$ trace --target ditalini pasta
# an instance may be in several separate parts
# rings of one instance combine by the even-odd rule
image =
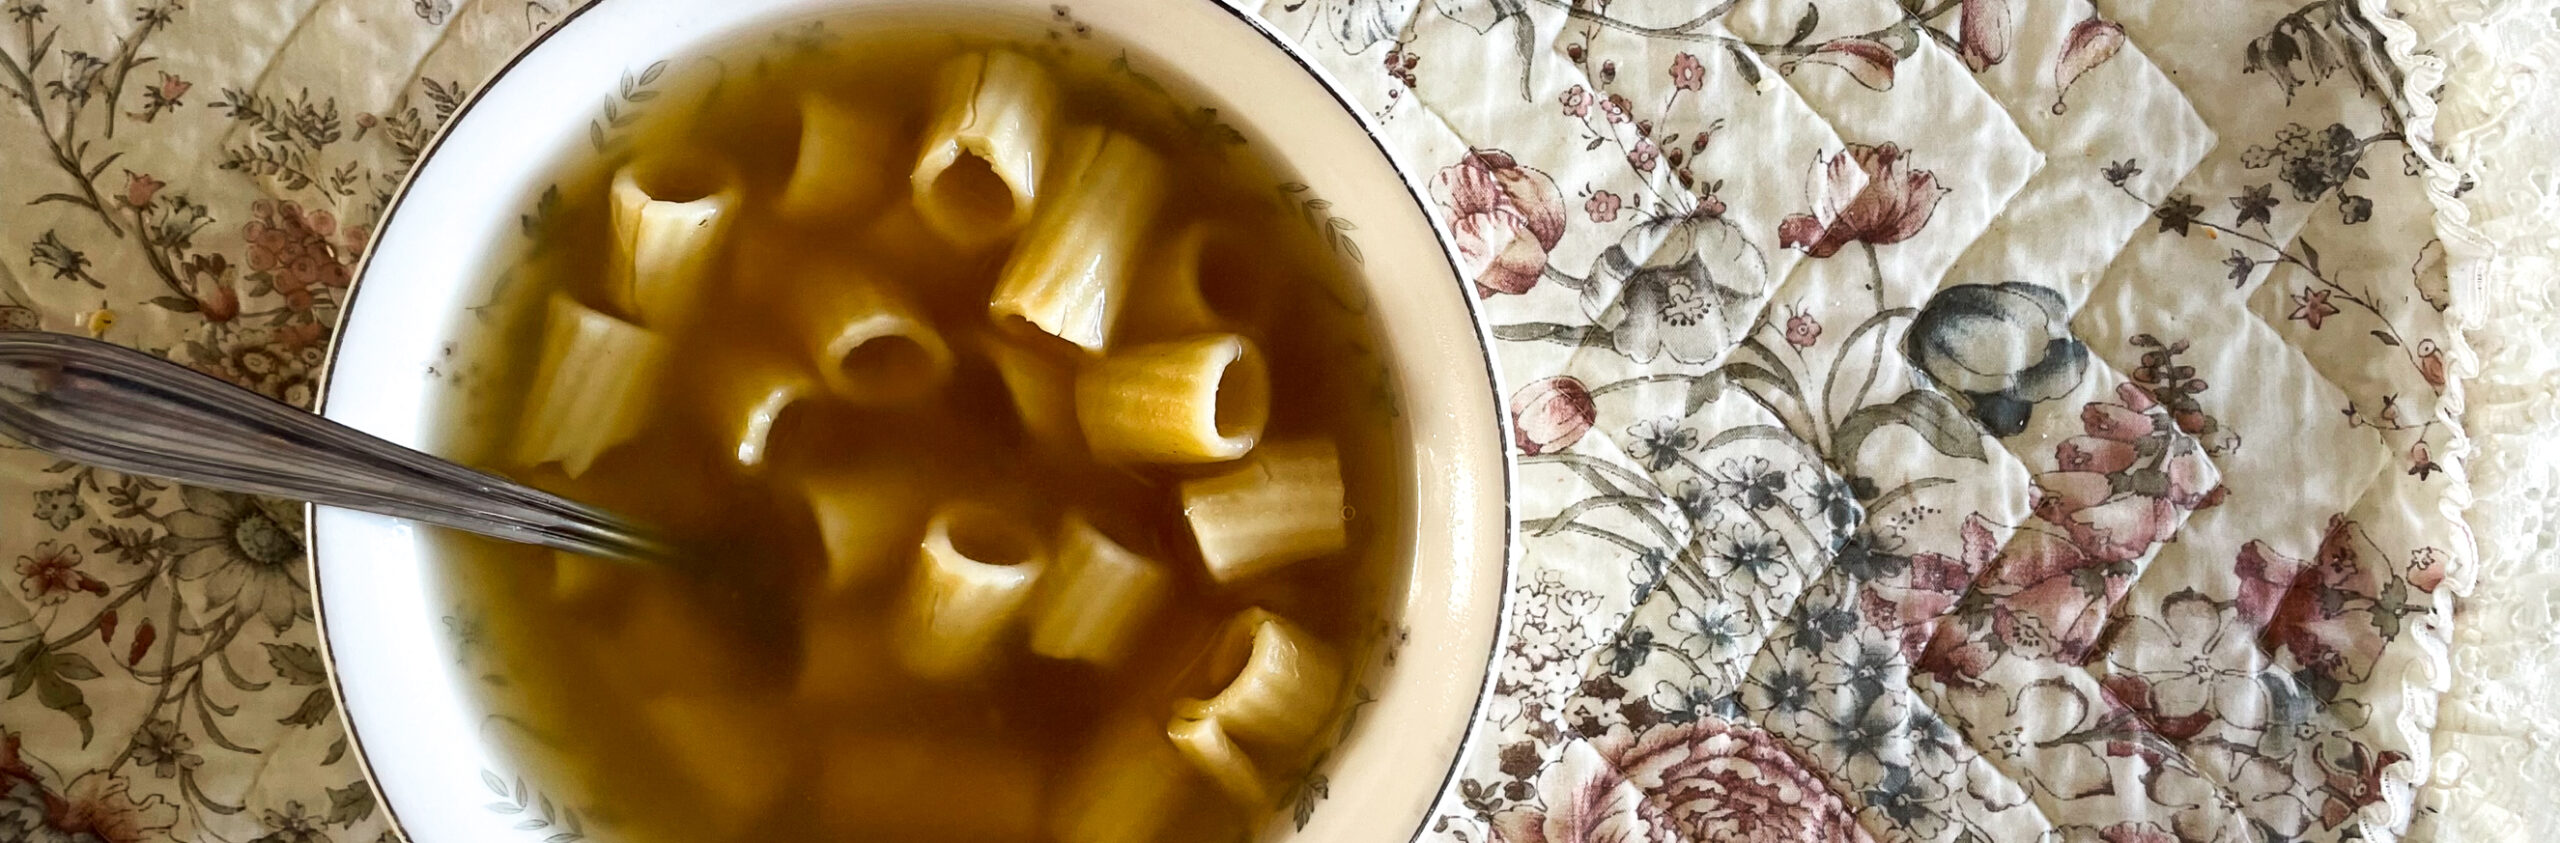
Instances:
[[[1184,843],[1250,840],[1330,753],[1355,678],[1385,666],[1376,633],[1394,628],[1418,481],[1388,370],[1340,221],[1302,224],[1330,189],[1295,186],[1225,116],[1183,100],[1179,76],[1065,17],[1047,38],[916,5],[896,16],[852,15],[638,71],[592,156],[582,143],[523,222],[528,238],[464,348],[437,369],[458,388],[453,448],[535,486],[663,526],[700,558],[670,569],[491,543],[455,543],[454,598],[485,622],[486,663],[511,666],[499,705],[524,715],[519,732],[558,759],[545,784],[626,843],[752,843],[835,840],[964,843]]]
[[[1147,717],[1125,714],[1113,716],[1072,762],[1053,801],[1047,825],[1050,835],[1059,843],[1146,843],[1154,840],[1189,797],[1195,779],[1184,756],[1176,750],[1163,723]]]
[[[1210,575],[1225,584],[1266,573],[1287,564],[1337,552],[1347,546],[1343,487],[1337,448],[1327,439],[1267,442],[1237,467],[1221,474],[1183,482],[1180,486],[1181,505]]]
[[[667,329],[693,314],[703,296],[705,284],[721,253],[720,248],[737,200],[735,178],[727,166],[671,157],[643,157],[617,171],[611,186],[612,222],[616,248],[615,306],[647,327]]]
[[[1058,532],[1052,567],[1046,574],[1033,614],[1029,648],[1042,656],[1112,665],[1124,656],[1136,632],[1150,623],[1168,588],[1168,573],[1157,563],[1132,552],[1097,529],[1080,514],[1069,513]]]
[[[1046,198],[999,274],[990,309],[1000,319],[1017,320],[1092,352],[1104,351],[1128,291],[1131,273],[1140,259],[1151,221],[1164,198],[1166,177],[1164,160],[1140,140],[1116,131],[1085,128],[1068,137],[1059,149],[1053,194]]]
[[[549,300],[541,355],[513,446],[514,461],[527,467],[556,463],[572,478],[584,474],[601,453],[630,439],[638,432],[653,407],[657,370],[666,360],[669,350],[659,335],[588,308],[561,294]]]
[[[825,223],[877,209],[903,185],[879,167],[879,162],[900,158],[908,152],[892,117],[875,109],[860,109],[816,93],[802,96],[800,136],[794,166],[777,208],[784,217],[805,223]]]
[[[902,294],[863,272],[847,271],[800,279],[793,289],[790,314],[796,321],[823,383],[838,397],[861,405],[904,403],[935,391],[949,378],[954,355],[940,334]]]
[[[1256,748],[1283,748],[1303,744],[1326,719],[1343,678],[1341,663],[1327,646],[1300,628],[1263,609],[1255,608],[1239,614],[1229,621],[1198,666],[1198,678],[1218,685],[1217,693],[1205,699],[1186,699],[1175,703],[1176,719],[1217,721],[1231,738]]]
[[[1076,379],[1076,414],[1094,455],[1124,462],[1197,463],[1231,460],[1244,456],[1259,441],[1270,410],[1269,374],[1257,347],[1236,334],[1209,334],[1173,342],[1128,348],[1086,364]]]
[[[991,245],[1020,229],[1030,218],[1040,190],[1058,111],[1058,95],[1051,80],[1035,61],[1013,52],[1003,50],[958,56],[943,67],[936,87],[941,109],[927,131],[921,154],[910,176],[916,206],[934,230],[951,243],[971,250]]]
[[[729,452],[736,465],[750,471],[764,466],[774,425],[788,407],[816,392],[811,376],[792,361],[765,361],[732,369],[703,384],[705,393],[698,398],[701,407],[711,415],[711,423],[731,445]]]
[[[946,504],[929,520],[899,612],[894,645],[907,671],[929,679],[953,679],[975,672],[992,657],[999,638],[1017,622],[1047,562],[1037,537],[1001,510],[975,504]]]

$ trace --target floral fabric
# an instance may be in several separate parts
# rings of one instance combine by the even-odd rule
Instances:
[[[2448,276],[2430,201],[2448,192],[2395,20],[2356,0],[2232,2],[2206,10],[2153,0],[1271,0],[1255,9],[1346,86],[1426,190],[1482,303],[1514,428],[1521,557],[1491,699],[1426,836],[1455,841],[2394,839],[2413,823],[2457,591],[2469,588],[2459,412],[2469,352],[2447,325]],[[306,0],[253,4],[4,0],[0,34],[0,324],[105,335],[288,401],[305,401],[353,264],[391,192],[441,122],[513,49],[567,13],[567,1]],[[341,732],[317,657],[296,511],[270,503],[83,469],[0,450],[0,555],[17,577],[0,590],[0,839],[375,841],[388,832]]]

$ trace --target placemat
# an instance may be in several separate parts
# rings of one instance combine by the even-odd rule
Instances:
[[[1514,424],[1523,556],[1485,719],[1426,833],[1450,841],[2391,839],[2462,800],[2414,793],[2429,778],[2456,596],[2473,588],[2461,413],[2482,242],[2440,235],[2437,214],[2477,183],[2446,162],[2431,125],[2441,68],[2379,3],[1942,0],[1289,0],[1251,5],[1342,82],[1429,191],[1482,298]],[[0,324],[89,333],[147,349],[288,401],[305,402],[350,270],[388,196],[434,131],[513,49],[564,15],[569,0],[299,0],[254,4],[7,0],[0,12]],[[294,508],[65,465],[16,449],[0,456],[0,552],[17,577],[0,591],[0,839],[375,841],[389,834],[346,744],[318,662]],[[1318,778],[1292,796],[1311,808],[1326,795]]]

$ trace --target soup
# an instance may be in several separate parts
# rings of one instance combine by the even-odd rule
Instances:
[[[494,376],[478,378],[463,420],[481,462],[542,487],[666,526],[704,550],[672,570],[468,541],[452,576],[495,658],[488,680],[544,775],[568,784],[589,823],[633,841],[938,840],[1050,842],[1240,839],[1267,819],[1337,736],[1380,613],[1402,583],[1400,430],[1367,323],[1329,241],[1243,138],[1081,36],[1004,38],[987,23],[910,18],[839,20],[676,63],[706,70],[695,84],[639,76],[623,97],[650,106],[590,159],[567,165],[491,313]]]

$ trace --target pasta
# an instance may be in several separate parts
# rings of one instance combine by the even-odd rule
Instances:
[[[634,437],[651,408],[656,387],[652,374],[667,359],[667,347],[657,335],[585,307],[563,295],[554,295],[549,302],[543,349],[512,451],[516,463],[529,466],[557,463],[571,478],[584,474],[603,452]]]
[[[1224,683],[1213,697],[1180,701],[1174,706],[1178,719],[1215,720],[1234,740],[1257,747],[1278,748],[1298,745],[1313,735],[1326,715],[1343,679],[1341,664],[1324,644],[1276,615],[1256,607],[1231,618],[1199,667],[1200,678]]]
[[[736,198],[735,177],[724,167],[679,166],[671,157],[650,157],[631,162],[616,173],[611,188],[612,223],[617,245],[617,281],[612,290],[617,308],[648,327],[668,329],[697,309],[708,274],[716,263]]]
[[[839,473],[810,478],[801,487],[818,530],[827,565],[826,586],[839,593],[877,580],[911,555],[927,514],[928,502],[914,494],[914,487],[898,474],[881,470]]]
[[[612,610],[604,641],[617,652],[650,653],[648,658],[601,662],[604,682],[635,701],[671,694],[685,696],[700,688],[723,686],[740,680],[740,664],[725,651],[736,640],[716,624],[684,588],[688,583],[655,570],[623,575],[620,599],[604,605]]]
[[[1042,180],[1059,102],[1054,85],[1034,61],[1007,50],[961,56],[942,68],[938,85],[942,110],[928,129],[920,158],[910,176],[916,207],[930,226],[948,242],[969,249],[983,248],[1011,235],[1029,221]]]
[[[760,469],[765,463],[773,427],[786,408],[815,392],[811,378],[797,367],[780,361],[768,361],[754,366],[742,366],[704,384],[707,393],[699,405],[712,414],[712,424],[724,434],[736,465],[748,469]]]
[[[1131,348],[1087,364],[1076,380],[1077,414],[1092,452],[1102,458],[1131,462],[1198,463],[1242,458],[1258,442],[1269,415],[1269,376],[1257,347],[1235,334],[1210,334],[1175,342]]]
[[[1059,156],[1056,195],[1045,201],[999,274],[990,309],[999,319],[1016,320],[1092,352],[1105,350],[1130,283],[1130,275],[1141,254],[1149,224],[1163,199],[1166,178],[1164,161],[1141,141],[1120,132],[1087,128],[1064,140]]]
[[[492,345],[453,361],[460,400],[446,446],[533,486],[661,526],[692,556],[672,568],[459,541],[453,611],[457,636],[487,624],[471,690],[522,719],[494,728],[541,747],[546,791],[625,843],[751,843],[830,840],[971,843],[1175,843],[1247,840],[1325,767],[1350,688],[1398,609],[1401,539],[1420,526],[1405,427],[1351,265],[1358,247],[1293,217],[1316,201],[1159,68],[1062,18],[1047,41],[953,14],[951,29],[891,21],[945,15],[922,9],[728,41],[717,56],[677,57],[593,151],[572,148],[503,270],[511,280],[463,330]]]
[[[988,660],[998,639],[1017,620],[1047,562],[1036,539],[999,510],[975,504],[953,504],[940,509],[929,522],[901,608],[894,646],[908,672],[930,679],[953,679],[974,672]]]
[[[1216,718],[1177,718],[1167,727],[1167,734],[1180,754],[1239,806],[1254,806],[1268,804],[1268,790],[1253,762],[1231,738]]]
[[[909,401],[938,389],[949,377],[954,357],[937,330],[902,295],[866,274],[847,270],[804,279],[796,285],[791,311],[823,381],[833,395],[860,404],[891,404]]]
[[[901,196],[895,198],[873,219],[855,234],[856,251],[869,263],[884,270],[934,266],[948,263],[951,257],[948,248],[916,207],[911,197]]]
[[[1115,664],[1126,652],[1132,635],[1151,622],[1169,584],[1165,573],[1157,563],[1131,552],[1090,524],[1082,515],[1070,513],[1059,531],[1053,569],[1047,574],[1032,618],[1030,650],[1050,658],[1079,660],[1105,665]]]
[[[1185,802],[1193,785],[1184,756],[1175,749],[1166,729],[1148,718],[1123,714],[1112,719],[1077,757],[1065,775],[1048,820],[1049,833],[1059,843],[1144,843],[1156,839],[1175,811]]]
[[[831,798],[820,807],[825,824],[854,836],[827,835],[817,839],[973,841],[1029,839],[1041,825],[1044,783],[1039,766],[1016,751],[963,737],[855,734],[827,743],[822,779]]]
[[[671,696],[650,700],[642,710],[655,735],[711,808],[710,814],[732,824],[742,823],[769,805],[791,768],[772,762],[786,753],[787,738],[776,723],[724,715],[739,709],[741,701],[715,697]]]
[[[1119,340],[1135,336],[1162,338],[1233,329],[1238,325],[1259,321],[1263,313],[1261,281],[1266,280],[1256,266],[1257,258],[1238,232],[1218,223],[1195,221],[1183,227],[1148,274],[1136,283],[1123,317]]]
[[[897,185],[891,174],[882,171],[876,163],[904,154],[893,120],[876,110],[856,108],[820,95],[812,94],[802,96],[800,138],[793,170],[777,205],[782,216],[804,223],[827,223],[851,214],[877,209]]]
[[[793,688],[794,699],[830,707],[878,706],[902,689],[881,679],[895,674],[900,669],[886,636],[876,625],[862,622],[858,616],[837,606],[823,605],[805,621],[800,631],[801,661]]]
[[[1077,419],[1074,366],[1027,348],[998,333],[990,332],[980,343],[1006,390],[1013,411],[1032,441],[1052,451],[1083,447],[1082,433]]]
[[[1264,574],[1288,564],[1340,551],[1348,544],[1343,512],[1344,493],[1337,450],[1329,439],[1267,443],[1233,471],[1180,484],[1181,505],[1211,577],[1224,584]]]

